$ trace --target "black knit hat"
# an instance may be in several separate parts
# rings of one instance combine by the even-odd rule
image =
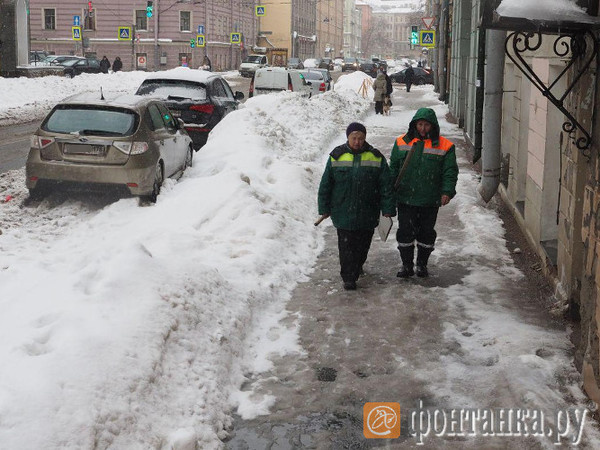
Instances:
[[[365,136],[367,132],[365,126],[362,124],[357,122],[353,122],[347,127],[346,132],[346,136],[348,137],[351,133],[355,131],[359,131],[365,134]]]

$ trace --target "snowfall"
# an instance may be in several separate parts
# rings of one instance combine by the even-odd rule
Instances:
[[[292,92],[251,97],[214,129],[206,145],[195,156],[194,165],[178,180],[167,179],[156,204],[144,207],[134,197],[101,204],[89,198],[47,199],[34,206],[25,206],[24,168],[0,174],[0,449],[162,448],[166,449],[221,448],[237,412],[247,418],[267,413],[277,399],[240,390],[248,374],[269,371],[272,355],[301,354],[297,330],[280,324],[296,283],[307,280],[325,243],[325,228],[312,225],[317,215],[316,192],[329,150],[345,141],[344,128],[355,119],[373,123],[372,90],[365,99],[357,93],[366,75],[357,73],[340,76],[334,90],[307,100]],[[134,91],[147,74],[143,72],[122,72],[106,75],[82,75],[70,80],[59,77],[0,79],[0,125],[42,119],[53,105],[74,92],[104,92],[105,98]],[[461,173],[456,204],[473,236],[482,236],[467,250],[480,255],[498,254],[510,277],[522,277],[506,249],[501,222],[496,212],[477,200],[475,176]],[[566,332],[531,329],[513,319],[511,327],[529,341],[541,340],[560,350],[555,357],[529,368],[532,382],[550,383],[563,366],[573,371]],[[461,131],[444,119],[447,107],[436,99],[431,87],[422,88],[438,114],[443,135],[460,135]],[[376,118],[401,133],[415,111],[403,111],[392,117]],[[558,396],[540,387],[539,407],[553,409]],[[586,399],[574,381],[569,387],[571,397],[580,405]],[[235,91],[235,73],[224,73]],[[493,320],[484,320],[480,327],[497,327]],[[482,272],[480,282],[491,274]]]

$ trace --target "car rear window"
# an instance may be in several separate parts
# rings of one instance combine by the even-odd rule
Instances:
[[[307,73],[303,73],[303,74],[306,79],[315,80],[321,80],[323,79],[323,75],[321,73],[315,72],[305,72]]]
[[[96,135],[125,136],[133,134],[136,129],[139,121],[138,114],[131,110],[123,108],[99,107],[80,105],[61,105],[56,108],[44,122],[41,127],[44,131],[60,133],[73,133],[77,132],[81,134]]]
[[[158,96],[162,98],[175,97],[179,97],[183,99],[206,100],[207,96],[205,85],[191,81],[181,80],[172,80],[166,79],[164,80],[145,80],[139,88],[136,94],[141,95],[149,95]]]

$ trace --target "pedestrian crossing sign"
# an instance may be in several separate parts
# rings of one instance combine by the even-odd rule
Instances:
[[[420,44],[418,45],[425,47],[435,47],[435,30],[421,30],[419,33],[419,38]]]
[[[205,47],[205,36],[202,34],[198,34],[196,37],[197,42],[197,46],[200,47]]]
[[[131,40],[132,38],[131,31],[131,27],[118,27],[118,40]]]
[[[265,6],[260,5],[256,5],[258,6],[255,6],[255,12],[256,16],[260,17],[265,16],[266,10]]]
[[[241,41],[241,33],[237,32],[235,32],[230,34],[230,42],[233,44],[239,44]]]
[[[82,40],[81,33],[81,27],[79,26],[73,26],[72,29],[72,36],[73,40],[81,41]]]

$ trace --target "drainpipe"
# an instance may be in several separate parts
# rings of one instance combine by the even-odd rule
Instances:
[[[503,95],[504,54],[505,32],[500,30],[488,30],[486,38],[486,50],[487,57],[485,71],[483,126],[482,171],[481,181],[478,187],[478,191],[484,202],[489,202],[496,192],[500,182],[501,150],[502,95]]]

